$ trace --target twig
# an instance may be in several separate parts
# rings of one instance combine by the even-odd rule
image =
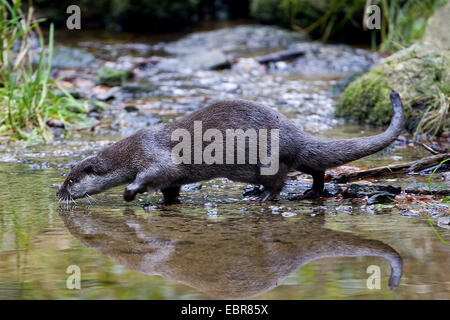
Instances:
[[[434,155],[445,153],[449,150],[436,149],[438,148],[433,147],[419,141],[415,141],[413,142],[421,146]]]
[[[357,180],[372,177],[381,176],[392,175],[400,173],[410,173],[415,172],[431,167],[440,163],[444,160],[450,158],[450,153],[444,153],[431,156],[415,161],[404,163],[398,164],[394,164],[386,166],[369,169],[356,172],[343,173],[331,176],[331,180],[337,183]]]
[[[257,58],[257,61],[261,64],[268,64],[272,62],[291,60],[299,57],[304,55],[305,51],[304,50],[296,49],[288,49],[290,50],[285,50],[277,52],[263,56]]]

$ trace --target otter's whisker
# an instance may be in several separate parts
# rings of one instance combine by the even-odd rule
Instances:
[[[76,205],[77,205],[77,202],[72,198],[74,197],[70,196],[70,201]]]
[[[95,202],[99,201],[93,197],[87,193],[86,192],[86,196],[94,202]]]

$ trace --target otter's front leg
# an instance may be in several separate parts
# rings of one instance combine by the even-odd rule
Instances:
[[[134,200],[137,194],[142,193],[149,191],[155,190],[166,184],[162,174],[161,176],[158,171],[145,171],[138,174],[133,182],[126,187],[124,193],[124,200],[128,202]]]
[[[161,189],[162,194],[163,192],[164,199],[164,203],[167,204],[179,204],[180,202],[178,198],[178,197],[180,193],[180,186],[169,186],[169,187]]]
[[[124,200],[128,202],[133,201],[135,198],[137,194],[146,192],[147,191],[147,187],[144,185],[136,181],[126,187],[124,193]]]

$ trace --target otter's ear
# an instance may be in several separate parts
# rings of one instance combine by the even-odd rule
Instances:
[[[104,165],[100,162],[95,162],[97,163],[89,164],[89,165],[85,167],[84,171],[88,174],[102,175],[102,174],[106,173],[106,169]]]
[[[92,165],[88,165],[90,166],[85,167],[84,171],[86,172],[84,173],[91,174],[96,174],[96,173],[93,166]]]

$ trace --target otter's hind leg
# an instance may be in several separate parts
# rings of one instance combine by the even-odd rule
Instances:
[[[288,167],[284,164],[280,163],[279,171],[274,175],[260,175],[261,183],[264,188],[262,193],[258,198],[259,201],[271,201],[275,199],[283,189],[286,178],[288,171]]]
[[[164,199],[164,203],[167,204],[176,204],[180,203],[178,197],[180,193],[180,186],[169,186],[169,187],[161,189],[162,194],[163,192]]]
[[[303,198],[315,199],[316,198],[321,197],[324,193],[324,179],[325,173],[324,171],[320,171],[318,170],[301,168],[299,170],[308,174],[312,175],[313,179],[313,184],[311,189],[309,189],[304,193]]]

